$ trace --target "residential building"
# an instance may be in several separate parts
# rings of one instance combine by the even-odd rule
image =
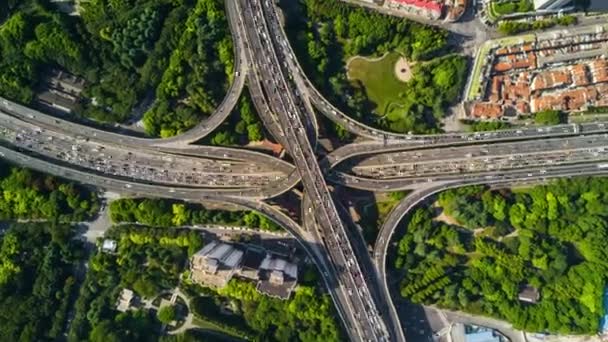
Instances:
[[[243,252],[232,245],[215,241],[204,246],[200,251],[193,255],[190,262],[191,276],[192,280],[199,283],[203,283],[208,286],[217,287],[223,287],[229,282],[237,271],[243,257]]]
[[[512,120],[516,118],[546,110],[557,110],[567,112],[583,111],[591,107],[602,107],[608,105],[608,98],[602,96],[608,89],[608,26],[594,25],[575,30],[568,29],[540,33],[517,40],[509,40],[510,44],[499,44],[500,40],[492,42],[486,53],[478,58],[479,71],[471,80],[472,90],[464,107],[469,119]]]
[[[261,293],[281,299],[288,299],[297,284],[298,276],[298,266],[287,259],[256,246],[248,246],[244,252],[233,245],[214,241],[205,246],[193,256],[190,262],[191,280],[197,283],[218,288],[225,286],[234,276],[238,276],[256,282],[256,289]]]
[[[283,299],[287,299],[297,284],[298,266],[283,259],[268,254],[262,262],[259,269],[259,280],[256,287],[259,291],[267,295]]]
[[[85,85],[85,80],[62,70],[52,69],[46,76],[43,84],[37,96],[38,103],[44,106],[67,113],[71,113],[77,107],[80,97]]]

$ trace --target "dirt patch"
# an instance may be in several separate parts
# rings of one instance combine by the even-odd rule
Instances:
[[[459,225],[459,223],[452,217],[445,214],[446,213],[442,211],[439,215],[434,218],[435,221],[443,222],[450,225]]]
[[[395,64],[394,71],[395,71],[395,75],[398,80],[402,82],[406,82],[410,80],[412,76],[412,72],[410,63],[408,62],[406,58],[402,57],[400,57]]]

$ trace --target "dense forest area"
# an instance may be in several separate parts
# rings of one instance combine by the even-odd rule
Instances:
[[[160,321],[146,309],[133,310],[122,314],[115,310],[114,305],[122,288],[131,288],[140,296],[146,299],[153,299],[164,290],[172,289],[179,285],[191,299],[191,309],[199,319],[221,326],[237,335],[261,341],[340,341],[340,333],[329,296],[308,285],[300,286],[289,300],[283,301],[264,296],[255,290],[255,285],[243,280],[232,280],[225,289],[215,290],[190,284],[186,278],[181,276],[186,270],[188,257],[202,247],[203,243],[200,233],[185,229],[149,228],[122,226],[112,228],[106,236],[117,241],[119,247],[116,254],[98,252],[90,260],[88,273],[77,300],[75,315],[69,334],[69,340],[74,341],[88,340],[94,342],[121,341],[170,341],[199,340],[191,336],[159,336]],[[228,316],[220,312],[218,304],[227,301],[239,308],[235,315]]]
[[[603,313],[602,297],[608,278],[608,258],[606,247],[608,234],[608,178],[575,178],[555,181],[547,185],[515,190],[492,190],[482,186],[467,187],[443,192],[439,195],[435,208],[418,208],[407,219],[405,235],[399,241],[395,266],[402,274],[401,295],[415,303],[435,304],[443,307],[497,317],[513,323],[515,327],[529,331],[584,334],[596,334]],[[524,303],[517,298],[524,287],[537,289],[541,297],[537,303]]]
[[[0,341],[42,341],[61,340],[65,327],[69,312],[77,287],[76,265],[84,261],[86,254],[80,241],[73,239],[74,233],[69,225],[26,223],[28,224],[13,224],[3,231],[0,248]]]
[[[242,211],[210,210],[199,204],[161,199],[137,199],[125,198],[112,201],[110,205],[110,212],[111,218],[114,223],[138,223],[155,227],[185,226],[210,224],[236,226],[245,227],[269,231],[282,231],[281,227],[260,213],[253,211]]]
[[[68,336],[69,341],[80,341],[87,340],[93,342],[122,341],[154,341],[159,339],[160,324],[154,315],[149,314],[145,309],[120,313],[115,310],[115,304],[121,289],[125,287],[132,289],[139,295],[145,298],[152,298],[165,289],[171,289],[177,286],[181,272],[183,272],[188,257],[204,245],[201,236],[198,232],[186,230],[134,227],[126,227],[113,227],[105,236],[117,240],[119,247],[116,255],[99,252],[93,255],[89,262],[89,268],[75,305],[75,314]]]
[[[0,95],[31,106],[42,81],[51,68],[58,68],[82,77],[87,81],[84,97],[75,113],[102,122],[122,122],[139,115],[133,115],[138,104],[153,102],[152,107],[144,113],[143,122],[148,134],[164,137],[174,135],[195,125],[201,117],[212,112],[224,95],[233,74],[233,56],[232,45],[222,0],[135,0],[123,1],[101,0],[79,2],[81,16],[70,16],[58,10],[55,5],[45,0],[27,0],[19,2],[10,1],[4,11],[10,15],[0,28]]]
[[[38,173],[31,170],[10,165],[0,161],[0,212],[0,220],[18,219],[27,220],[44,220],[56,222],[78,222],[93,217],[99,210],[99,201],[96,194],[80,185],[51,176]]]
[[[381,128],[399,132],[413,131],[419,133],[434,132],[439,130],[437,121],[445,114],[447,105],[455,100],[464,82],[466,60],[460,56],[447,56],[436,61],[431,58],[446,52],[449,32],[400,18],[388,16],[337,1],[325,0],[302,0],[295,2],[281,2],[281,6],[287,15],[286,28],[291,41],[301,63],[311,80],[329,100],[354,118]],[[347,79],[345,68],[346,61],[351,57],[359,55],[370,56],[381,56],[394,50],[412,61],[432,60],[427,63],[419,63],[414,66],[414,79],[404,84],[399,107],[392,109],[390,115],[382,116],[372,114],[373,107],[362,86],[355,84]]]
[[[328,294],[321,294],[312,286],[298,286],[289,300],[281,300],[260,294],[253,283],[246,281],[234,279],[225,287],[219,290],[203,289],[197,286],[193,287],[196,291],[189,290],[193,298],[192,305],[195,315],[207,321],[216,322],[236,331],[240,335],[262,341],[341,341],[341,332],[335,319],[332,302]],[[237,308],[238,316],[223,314],[220,309],[220,305],[226,302],[234,303]]]

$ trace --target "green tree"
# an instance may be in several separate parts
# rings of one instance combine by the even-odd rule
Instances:
[[[165,323],[163,324],[168,324],[175,320],[176,318],[176,311],[175,307],[171,305],[168,305],[163,307],[158,311],[157,316],[160,322]]]
[[[553,110],[547,110],[536,113],[534,117],[536,123],[542,125],[556,125],[562,123],[566,123],[567,119],[567,115],[561,111]]]
[[[90,342],[118,342],[122,340],[116,332],[112,322],[108,321],[104,321],[94,327],[91,332],[89,338]]]

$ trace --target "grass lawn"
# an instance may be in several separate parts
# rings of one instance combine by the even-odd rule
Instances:
[[[380,228],[392,210],[408,192],[404,191],[401,191],[401,196],[392,196],[385,194],[381,194],[376,197],[376,201],[373,202],[361,207],[361,210],[363,233],[365,239],[368,244],[373,245],[377,237]]]
[[[517,1],[506,1],[500,2],[494,1],[490,3],[491,13],[496,17],[497,17],[514,13],[522,13],[529,12],[534,10],[534,6],[531,0],[521,0]]]
[[[348,77],[352,80],[359,80],[363,85],[369,98],[377,107],[375,111],[380,115],[385,115],[392,103],[400,102],[399,95],[404,88],[405,83],[398,80],[394,73],[395,62],[401,57],[397,52],[390,53],[380,60],[370,61],[364,58],[358,57],[353,58],[348,65]]]
[[[236,335],[232,332],[217,325],[211,322],[201,319],[197,317],[193,317],[193,324],[205,331],[212,334],[216,334],[216,336],[222,336],[224,341],[244,341],[240,336]]]

